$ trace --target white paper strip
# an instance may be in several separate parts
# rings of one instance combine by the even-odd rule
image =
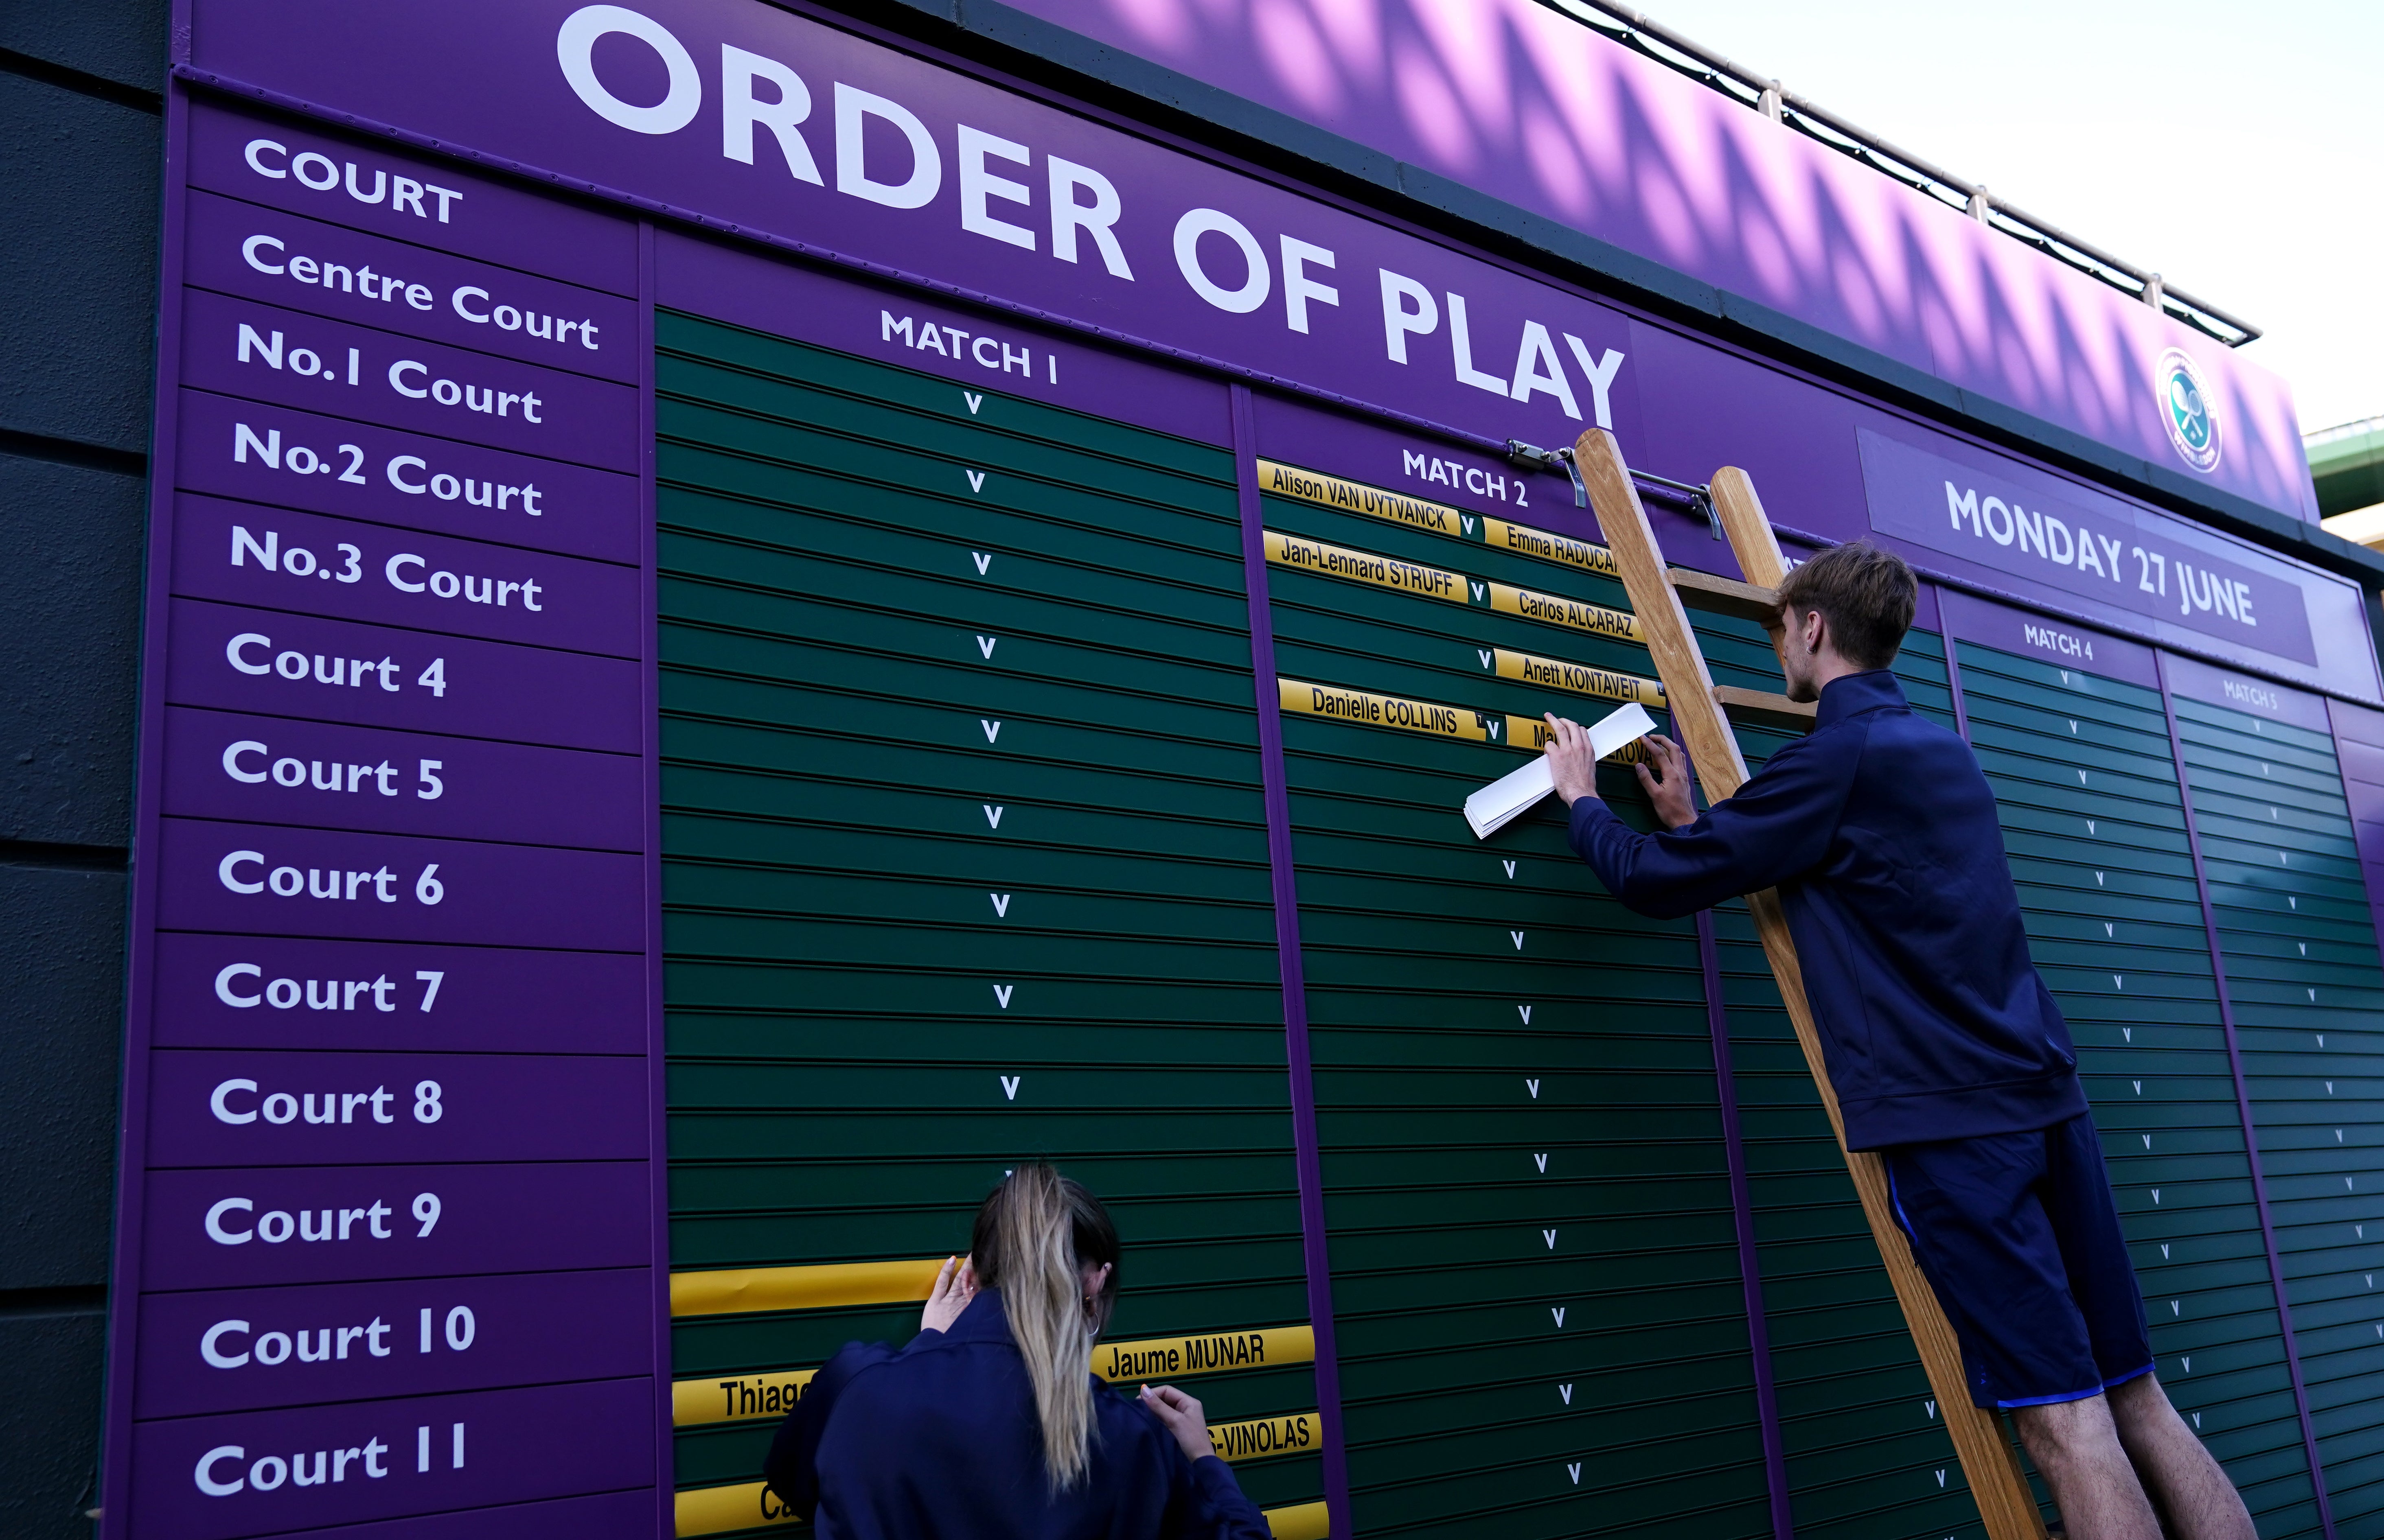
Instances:
[[[1464,814],[1477,838],[1487,838],[1555,791],[1546,754],[1542,752],[1509,774],[1470,795],[1464,805]],[[1644,707],[1636,702],[1624,705],[1589,727],[1588,733],[1596,758],[1602,759],[1635,739],[1655,730],[1655,723]]]

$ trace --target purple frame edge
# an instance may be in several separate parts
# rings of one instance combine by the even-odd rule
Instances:
[[[675,1475],[672,1400],[664,1388],[672,1372],[671,1336],[666,1075],[662,893],[656,417],[655,402],[654,229],[651,221],[639,220],[637,230],[639,424],[640,585],[644,612],[640,618],[643,755],[647,793],[644,813],[647,947],[648,1069],[650,1098],[648,1176],[652,1204],[651,1270],[655,1318],[652,1365],[656,1448],[653,1495],[657,1535],[675,1534]]]
[[[1344,1540],[1352,1534],[1346,1450],[1343,1435],[1329,1259],[1307,1015],[1286,772],[1277,696],[1270,593],[1256,468],[1257,441],[1253,396],[1248,385],[1228,386],[1237,505],[1241,530],[1275,928],[1283,994],[1296,1169],[1322,1448],[1323,1485],[1333,1536]]]

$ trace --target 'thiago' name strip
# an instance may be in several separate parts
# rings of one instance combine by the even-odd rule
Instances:
[[[1140,1383],[1248,1369],[1313,1362],[1313,1330],[1305,1324],[1248,1331],[1194,1335],[1099,1345],[1090,1359],[1091,1373],[1106,1381]],[[780,1417],[798,1403],[817,1371],[807,1368],[674,1380],[672,1386],[673,1425],[680,1427]]]

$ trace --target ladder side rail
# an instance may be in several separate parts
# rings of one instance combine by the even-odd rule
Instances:
[[[2046,1540],[2046,1530],[2015,1451],[1995,1414],[1973,1406],[1957,1340],[1894,1214],[1882,1159],[1876,1152],[1846,1152],[1843,1118],[1803,983],[1801,966],[1776,889],[1745,895],[1769,963],[1968,1482],[1991,1540]],[[1574,458],[1666,691],[1667,704],[1710,803],[1725,800],[1744,784],[1749,774],[1679,597],[1667,576],[1660,547],[1612,433],[1593,427],[1577,439]],[[1724,468],[1711,483],[1715,504],[1748,584],[1776,588],[1787,568],[1750,479],[1737,468]]]

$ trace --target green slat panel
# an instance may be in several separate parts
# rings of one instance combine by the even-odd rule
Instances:
[[[1691,925],[1644,920],[1607,898],[1568,847],[1553,804],[1478,843],[1459,812],[1467,793],[1523,762],[1515,751],[1287,714],[1284,724],[1353,1509],[1358,1534],[1508,1537],[1630,1532],[1716,1540],[1769,1534],[1766,1485],[1699,963]],[[1652,672],[1644,648],[1481,610],[1294,571],[1269,573],[1279,667],[1285,675],[1474,709],[1596,718],[1613,705],[1494,676],[1477,650],[1501,647],[1639,675]],[[1617,609],[1627,605],[1618,584],[1466,542],[1271,499],[1268,527]],[[1627,770],[1607,769],[1601,785],[1645,822],[1645,806]]]
[[[2384,1003],[2384,977],[2334,748],[2325,735],[2180,697],[2175,702],[2195,799],[2195,838],[2209,866],[2221,942],[2309,1403],[2339,1535],[2384,1535],[2384,1301],[2375,1286],[2384,1257],[2383,1081],[2372,1071],[2384,1049],[2378,1011]]]
[[[659,319],[664,871],[672,1258],[677,1268],[792,1265],[923,1257],[964,1248],[976,1202],[1021,1157],[1052,1158],[1109,1201],[1127,1245],[1117,1337],[1295,1324],[1308,1316],[1232,458],[1222,450],[987,391],[973,413],[950,382],[671,314]],[[913,1307],[769,1312],[675,1323],[677,1372],[697,1375],[815,1364],[850,1338],[907,1338],[918,1315]],[[1303,1366],[1204,1377],[1195,1388],[1218,1421],[1314,1410],[1314,1373]],[[676,1445],[680,1485],[753,1480],[771,1429],[763,1424],[687,1429]],[[1322,1464],[1313,1455],[1242,1465],[1245,1490],[1270,1506],[1320,1497]]]
[[[1974,741],[1996,794],[2039,967],[2069,1022],[2147,1312],[2158,1372],[2170,1397],[2228,1468],[2266,1536],[2308,1533],[2316,1518],[2258,1220],[2169,739],[2156,692],[1962,642],[1958,651]]]

